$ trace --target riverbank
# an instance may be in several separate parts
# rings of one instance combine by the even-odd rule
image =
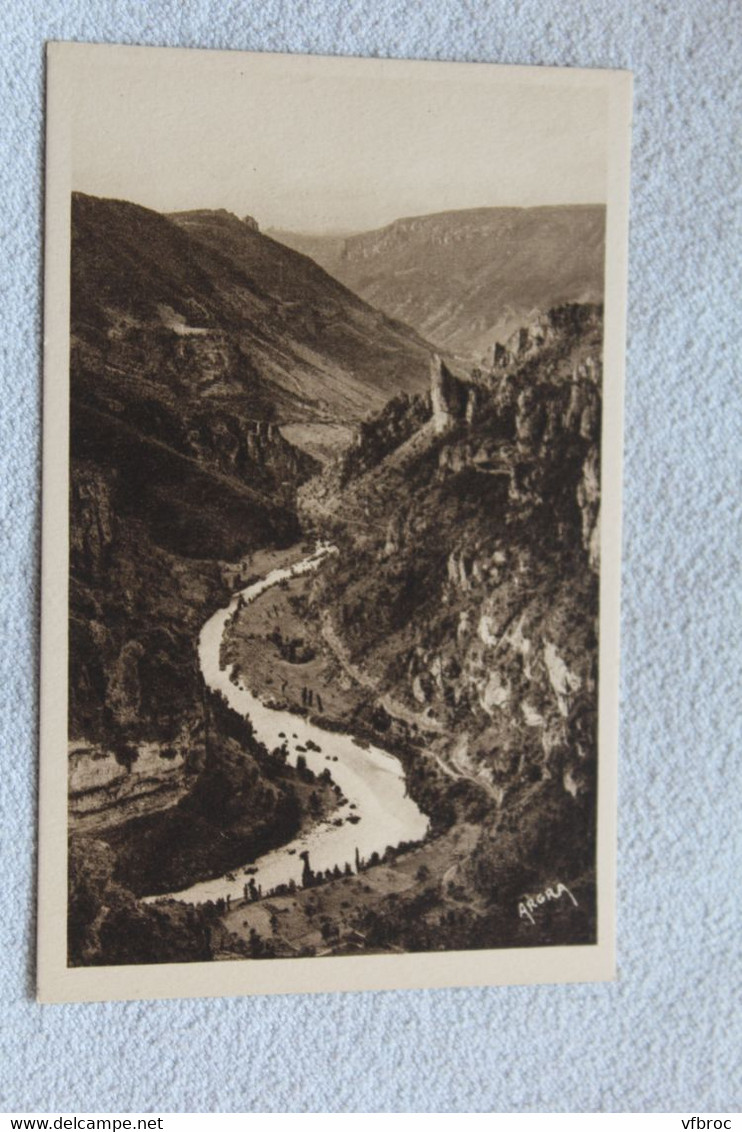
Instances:
[[[403,768],[397,759],[386,751],[342,733],[325,731],[305,718],[262,702],[238,676],[236,683],[230,664],[226,664],[221,647],[225,632],[236,612],[285,582],[317,570],[334,549],[322,545],[311,554],[286,566],[280,566],[234,595],[229,605],[212,616],[203,627],[199,639],[199,658],[205,685],[239,716],[249,718],[256,739],[273,752],[281,752],[288,764],[332,781],[339,789],[342,816],[326,820],[283,846],[243,866],[243,879],[238,879],[235,871],[170,894],[178,900],[193,904],[244,897],[244,867],[249,868],[256,887],[266,892],[284,885],[301,885],[303,872],[302,854],[308,854],[313,871],[326,875],[386,851],[387,847],[421,840],[428,831],[428,820],[407,794]]]
[[[204,624],[199,640],[199,658],[204,682],[232,719],[249,718],[252,735],[289,766],[309,772],[340,790],[337,816],[319,823],[239,868],[144,903],[163,913],[188,907],[215,920],[223,934],[212,955],[217,960],[525,946],[589,941],[594,928],[594,877],[590,869],[569,882],[578,903],[550,914],[537,933],[527,931],[517,913],[519,893],[538,873],[522,864],[524,841],[538,840],[538,813],[506,816],[493,809],[491,798],[476,783],[444,773],[433,750],[417,745],[399,759],[368,738],[356,738],[336,720],[323,716],[326,729],[308,714],[306,682],[294,681],[295,690],[303,688],[301,715],[256,696],[248,685],[249,639],[245,637],[245,670],[236,675],[222,643],[231,626],[251,624],[252,605],[261,602],[260,618],[278,619],[280,611],[269,604],[280,595],[297,616],[303,607],[289,601],[302,579],[318,570],[334,549],[326,546],[286,566],[275,565],[266,577],[252,581]],[[307,635],[294,635],[301,621],[276,621],[268,635],[283,661],[298,671],[315,659]],[[548,781],[535,787],[542,795],[539,809],[565,805],[559,785]],[[427,792],[439,816],[433,826],[417,802]]]
[[[222,663],[232,666],[232,677],[235,682],[243,678],[252,693],[265,703],[271,703],[289,712],[337,721],[334,731],[341,721],[349,721],[373,701],[372,692],[359,686],[343,669],[323,640],[319,616],[312,599],[313,574],[304,574],[287,579],[258,595],[251,602],[239,605],[225,627],[221,655]]]
[[[407,791],[430,819],[432,829],[440,833],[452,823],[454,811],[449,799],[452,784],[467,782],[489,805],[495,796],[492,787],[454,765],[449,754],[455,740],[434,721],[396,701],[390,693],[380,694],[371,677],[349,661],[331,628],[330,611],[319,606],[314,593],[322,577],[314,572],[285,578],[247,603],[239,602],[225,627],[221,655],[222,663],[232,666],[232,682],[242,680],[262,702],[303,715],[325,731],[354,736],[358,742],[379,745],[400,760],[404,769]],[[271,563],[281,562],[274,552]]]
[[[339,876],[316,886],[283,893],[255,902],[248,901],[235,903],[220,920],[231,935],[253,949],[256,958],[265,950],[274,957],[381,952],[389,950],[379,932],[370,931],[373,922],[385,908],[396,903],[419,899],[419,913],[443,907],[455,913],[458,907],[450,886],[441,886],[442,877],[454,880],[457,860],[464,859],[476,843],[478,832],[472,827],[459,826],[447,834],[415,847],[387,851],[382,857],[374,855],[353,874]]]

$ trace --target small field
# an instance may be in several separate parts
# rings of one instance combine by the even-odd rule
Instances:
[[[329,716],[339,721],[349,718],[363,701],[364,694],[342,670],[322,640],[317,619],[311,609],[312,578],[301,576],[270,589],[239,611],[225,636],[224,656],[254,694],[265,701],[272,701],[294,711],[306,709],[312,714]],[[273,551],[273,561],[251,560],[247,565],[249,572],[259,574],[291,561],[284,550],[280,562]]]
[[[459,907],[455,897],[457,864],[468,856],[480,832],[474,826],[460,826],[446,835],[399,856],[395,860],[364,869],[360,873],[343,877],[282,897],[271,897],[258,902],[235,904],[222,921],[226,927],[246,942],[250,941],[252,931],[273,944],[279,956],[297,955],[311,948],[318,954],[364,948],[362,925],[364,914],[385,902],[426,889],[433,889],[433,915],[438,916],[448,906]]]

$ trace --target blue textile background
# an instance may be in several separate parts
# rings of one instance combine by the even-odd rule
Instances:
[[[739,358],[742,10],[735,0],[374,0],[16,0],[6,5],[2,25],[2,338],[0,470],[3,582],[0,693],[3,870],[0,888],[0,1109],[48,1111],[463,1111],[736,1110],[740,1104],[740,686],[740,398],[734,370]],[[626,411],[618,940],[619,978],[614,985],[491,989],[40,1007],[32,1001],[36,757],[40,371],[43,43],[55,39],[628,68],[635,72],[630,298]]]

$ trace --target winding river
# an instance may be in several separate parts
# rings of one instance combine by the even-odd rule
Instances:
[[[374,745],[361,746],[349,735],[327,731],[298,715],[267,706],[247,689],[243,682],[232,682],[232,666],[221,667],[220,656],[223,634],[241,598],[247,604],[280,581],[316,570],[328,555],[336,552],[332,546],[320,544],[313,554],[290,567],[273,570],[266,577],[234,595],[229,605],[216,612],[203,626],[199,640],[199,663],[207,687],[222,694],[234,711],[250,718],[257,738],[270,749],[281,746],[286,736],[289,749],[288,762],[293,766],[302,752],[308,767],[318,775],[327,767],[348,802],[326,820],[318,823],[289,844],[264,855],[245,866],[264,893],[291,880],[300,885],[303,863],[299,854],[308,850],[311,869],[317,872],[354,863],[356,851],[364,858],[398,844],[423,838],[428,828],[428,819],[406,793],[403,769],[398,759]],[[169,895],[185,902],[198,903],[225,897],[241,899],[248,876],[238,867],[229,875],[205,881]],[[320,748],[319,752],[307,747],[308,741]],[[339,817],[344,818],[340,826],[332,824]],[[354,815],[361,820],[350,822],[348,816]]]

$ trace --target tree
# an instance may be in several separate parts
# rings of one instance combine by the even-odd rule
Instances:
[[[300,859],[304,862],[302,874],[302,886],[306,888],[311,886],[313,883],[315,878],[310,866],[308,851],[303,851],[300,855]]]

